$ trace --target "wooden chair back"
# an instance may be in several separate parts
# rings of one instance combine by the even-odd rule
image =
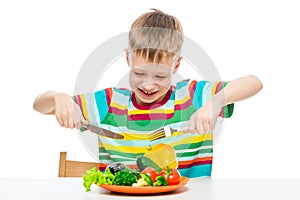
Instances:
[[[85,162],[77,161],[67,160],[67,152],[60,152],[59,169],[58,177],[82,177],[85,173],[88,170],[93,168],[94,167],[98,167],[98,163],[90,162]]]

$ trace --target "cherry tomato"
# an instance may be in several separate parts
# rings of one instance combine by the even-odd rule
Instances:
[[[156,178],[158,175],[158,174],[154,168],[148,167],[144,169],[141,173],[142,174],[147,174],[151,179],[153,183],[156,182]]]
[[[167,181],[168,183],[168,185],[176,185],[180,183],[181,177],[181,176],[177,169],[171,168],[166,168],[162,169],[162,170],[159,175],[163,176]]]

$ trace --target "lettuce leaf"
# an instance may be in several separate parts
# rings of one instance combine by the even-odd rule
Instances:
[[[105,184],[112,185],[114,181],[115,177],[110,171],[109,169],[104,172],[102,172],[95,167],[93,169],[87,170],[85,175],[83,175],[83,181],[84,179],[83,186],[85,187],[86,191],[90,191],[90,188],[92,184],[101,185],[101,184]]]

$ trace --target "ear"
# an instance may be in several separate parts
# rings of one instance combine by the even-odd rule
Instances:
[[[130,67],[129,62],[128,54],[128,50],[126,49],[124,49],[124,50],[126,54],[126,59],[128,67]]]
[[[178,71],[181,61],[183,57],[181,55],[176,62],[174,72],[174,74]]]

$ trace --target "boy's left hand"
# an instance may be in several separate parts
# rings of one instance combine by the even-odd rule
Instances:
[[[189,128],[183,132],[190,133],[196,133],[200,134],[205,133],[212,129],[214,129],[217,118],[220,113],[222,106],[216,98],[211,98],[198,110],[192,115],[189,121],[188,127]]]

